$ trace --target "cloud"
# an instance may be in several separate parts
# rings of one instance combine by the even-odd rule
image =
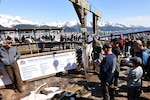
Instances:
[[[150,27],[150,16],[137,16],[133,17],[129,17],[121,19],[120,20],[119,22],[127,24],[138,25],[143,26]]]

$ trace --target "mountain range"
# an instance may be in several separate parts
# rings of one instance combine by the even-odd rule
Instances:
[[[29,20],[30,19],[23,18],[19,16],[15,16],[5,15],[0,14],[0,29],[5,28],[44,28],[59,27],[63,27],[65,32],[76,32],[80,31],[81,25],[79,21],[68,21],[64,22],[58,21],[50,23],[41,23]],[[99,30],[104,31],[128,31],[128,30],[132,31],[137,30],[150,29],[150,27],[139,26],[133,25],[127,25],[116,23],[105,22],[103,23],[99,23],[98,28]],[[92,22],[87,22],[87,29],[88,31],[92,31]]]

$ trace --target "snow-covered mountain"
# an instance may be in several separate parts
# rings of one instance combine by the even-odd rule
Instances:
[[[80,22],[78,21],[68,21],[64,22],[58,21],[50,23],[41,23],[29,20],[18,16],[14,16],[4,15],[0,14],[0,25],[2,25],[4,27],[9,27],[10,28],[16,26],[14,25],[27,24],[39,26],[45,25],[49,26],[62,27],[72,27],[78,25],[80,25]],[[91,23],[86,24],[90,27],[92,26]]]
[[[4,15],[0,14],[0,25],[1,25],[5,27],[9,27],[9,28],[19,24],[25,24],[38,25],[36,26],[40,25],[40,23],[29,20],[26,19],[18,16],[13,17],[15,16]]]
[[[52,27],[66,27],[68,29],[73,28],[73,30],[78,29],[82,26],[81,25],[80,22],[76,20],[77,21],[68,21],[64,22],[58,21],[50,23],[41,23],[29,20],[28,19],[17,16],[13,16],[5,15],[0,14],[0,28],[3,27],[12,28],[16,27],[14,28],[18,27],[16,26],[23,27],[18,25],[27,25],[25,26],[29,25],[30,28],[31,24],[33,26],[39,27],[43,26]],[[112,31],[117,30],[130,28],[133,27],[131,28],[136,28],[138,27],[139,29],[139,26],[131,25],[125,25],[117,23],[106,22],[102,23],[99,22],[98,26],[100,29],[105,31],[106,30],[114,30]],[[87,26],[88,28],[92,28],[92,22],[87,22]],[[141,25],[140,28],[142,27],[143,28]]]

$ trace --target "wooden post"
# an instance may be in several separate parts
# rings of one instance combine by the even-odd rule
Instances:
[[[98,24],[97,26],[98,22],[98,16],[96,16],[93,12],[93,33],[95,33],[95,35],[98,31]]]

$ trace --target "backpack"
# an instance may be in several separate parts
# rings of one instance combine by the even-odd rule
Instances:
[[[145,72],[147,72],[147,75],[150,79],[150,49],[146,49],[147,54],[148,52],[149,57],[148,58],[146,67]]]
[[[96,49],[97,53],[101,53],[102,48],[97,46],[96,45]]]
[[[150,49],[146,49],[145,52],[149,55],[146,68],[150,67]]]

